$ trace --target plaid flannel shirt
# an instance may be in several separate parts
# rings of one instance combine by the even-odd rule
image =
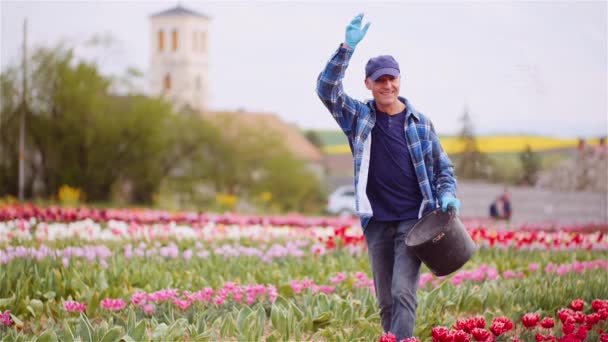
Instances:
[[[375,107],[375,100],[369,100],[364,103],[348,96],[343,89],[342,81],[349,62],[354,50],[341,45],[331,58],[317,79],[317,94],[323,103],[331,113],[348,139],[354,159],[354,180],[357,212],[361,219],[363,229],[374,215],[366,192],[371,148],[371,132],[376,120]],[[419,211],[419,217],[439,206],[439,198],[445,195],[456,197],[456,182],[452,163],[444,151],[436,134],[432,123],[426,116],[415,110],[406,98],[398,97],[406,106],[406,117],[404,131],[408,148],[413,164],[423,199]]]

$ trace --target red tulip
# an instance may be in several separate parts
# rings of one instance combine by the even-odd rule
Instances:
[[[573,310],[578,311],[582,311],[584,307],[585,303],[582,299],[576,299],[571,302],[570,306]]]
[[[474,318],[470,319],[457,320],[455,325],[452,327],[457,330],[461,330],[467,333],[471,333],[471,332],[475,327],[476,329],[476,321]]]
[[[593,314],[588,314],[585,319],[586,323],[593,325],[597,324],[601,319],[601,317],[599,313],[591,313]]]
[[[473,319],[477,328],[485,329],[486,324],[484,316],[474,316]]]
[[[568,318],[574,314],[574,311],[570,309],[566,308],[561,308],[563,309],[558,310],[557,314],[559,318],[562,323],[565,323]]]
[[[474,328],[471,332],[476,341],[483,342],[490,341],[492,336],[490,332],[482,328]]]
[[[380,337],[378,342],[396,342],[396,336],[393,334],[389,332],[385,333]]]
[[[553,328],[554,326],[554,319],[550,317],[545,317],[540,321],[540,325],[544,328]]]
[[[539,313],[527,313],[523,315],[522,319],[522,323],[523,323],[525,327],[529,328],[533,327],[537,325],[540,319],[540,317]]]
[[[585,340],[587,337],[588,333],[586,328],[584,327],[586,326],[579,326],[577,330],[576,331],[575,336],[581,340]]]
[[[596,311],[598,311],[603,308],[608,308],[608,299],[604,300],[600,299],[594,299],[591,304],[593,309]]]
[[[584,323],[586,318],[586,316],[583,312],[579,311],[576,311],[573,316],[572,316],[577,323]]]
[[[470,342],[470,338],[468,334],[465,332],[461,330],[450,330],[448,336],[451,336],[453,342]]]
[[[449,331],[446,327],[440,326],[436,327],[433,327],[431,332],[432,334],[433,339],[439,341],[445,341]]]
[[[562,329],[562,330],[564,333],[565,334],[570,334],[574,332],[575,328],[574,324],[568,323],[564,323]]]
[[[514,325],[512,321],[508,318],[504,316],[500,316],[494,318],[491,325],[490,330],[495,336],[499,336],[504,333],[512,329]]]
[[[410,337],[410,338],[403,339],[399,342],[421,342],[418,338],[414,337]]]
[[[601,334],[600,337],[600,341],[603,342],[608,342],[608,333],[606,334]]]

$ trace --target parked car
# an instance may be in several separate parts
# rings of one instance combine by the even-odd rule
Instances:
[[[329,195],[327,204],[326,211],[331,214],[343,216],[354,215],[356,214],[355,199],[355,193],[354,186],[350,185],[345,186],[340,186],[333,192]]]

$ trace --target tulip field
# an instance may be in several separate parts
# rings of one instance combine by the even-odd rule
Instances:
[[[254,216],[192,212],[171,212],[143,209],[113,209],[42,207],[26,204],[0,206],[0,341],[396,341],[391,333],[382,333],[365,241],[356,219],[331,217],[307,217],[298,215]],[[462,218],[479,249],[462,269],[446,277],[436,277],[423,266],[419,283],[417,319],[414,337],[405,341],[608,341],[608,226],[604,223],[565,225],[550,223],[509,224]]]

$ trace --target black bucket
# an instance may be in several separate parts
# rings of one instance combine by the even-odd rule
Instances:
[[[424,215],[412,228],[408,234],[405,241],[407,247],[412,249],[425,265],[437,276],[445,276],[457,270],[465,264],[472,256],[475,252],[477,247],[454,210],[450,209],[446,212],[442,212],[441,207]]]

